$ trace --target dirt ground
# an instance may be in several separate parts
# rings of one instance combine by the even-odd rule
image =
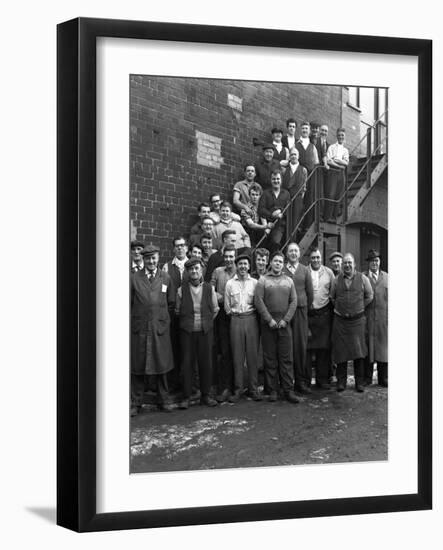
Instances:
[[[169,413],[161,412],[147,405],[139,415],[131,419],[131,472],[149,472],[307,464],[373,461],[388,460],[387,441],[388,432],[387,415],[388,390],[375,385],[369,386],[363,394],[355,392],[351,378],[347,390],[338,394],[334,387],[330,390],[318,390],[314,388],[312,395],[300,397],[300,403],[294,405],[282,400],[272,403],[266,400],[255,402],[245,397],[236,404],[225,403],[211,408],[197,404],[186,410],[176,409]]]

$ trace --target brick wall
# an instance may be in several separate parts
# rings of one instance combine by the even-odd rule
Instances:
[[[245,163],[255,161],[262,149],[253,146],[253,138],[269,141],[271,128],[275,126],[285,127],[286,118],[293,117],[299,122],[305,119],[329,124],[330,142],[334,141],[335,132],[343,117],[343,88],[336,86],[328,86],[161,77],[133,75],[130,80],[130,120],[131,150],[130,155],[131,199],[131,237],[160,246],[163,259],[171,254],[171,240],[174,235],[183,234],[187,236],[196,214],[196,207],[199,202],[206,201],[211,193],[218,192],[231,201],[232,184],[243,178],[242,170]],[[358,112],[345,114],[346,123],[358,127]],[[350,147],[355,136],[351,132],[347,139]]]

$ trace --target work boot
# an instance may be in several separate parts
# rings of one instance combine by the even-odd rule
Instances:
[[[207,405],[205,406],[212,407],[217,406],[217,401],[210,396],[208,395],[203,395],[200,400],[200,404],[203,405]]]
[[[336,374],[337,380],[337,384],[336,389],[339,393],[345,390],[347,383],[347,362],[343,362],[338,364],[337,365]]]
[[[228,399],[229,402],[232,403],[237,403],[239,400],[241,396],[241,394],[240,390],[236,390]]]
[[[355,359],[354,362],[354,371],[355,387],[356,391],[360,393],[364,392],[365,370],[364,359]]]
[[[183,409],[184,410],[189,408],[189,399],[186,398],[181,401],[178,406],[179,409]]]
[[[222,393],[216,396],[216,400],[220,403],[224,402],[228,400],[231,394],[230,390],[226,388],[222,391]]]
[[[298,398],[293,390],[291,390],[286,392],[285,393],[285,399],[289,402],[294,404],[299,403],[299,399]]]
[[[272,402],[276,402],[278,398],[277,392],[275,391],[271,391],[269,395],[269,401]]]
[[[368,386],[372,385],[373,375],[373,370],[374,364],[367,359],[366,358],[364,365],[364,378],[363,385]]]
[[[296,391],[299,393],[308,395],[313,393],[310,387],[304,382],[300,382],[296,387]]]
[[[262,395],[257,391],[252,391],[248,392],[248,395],[252,400],[257,401],[262,401]]]
[[[381,362],[377,364],[377,374],[378,384],[383,387],[388,387],[388,363]]]

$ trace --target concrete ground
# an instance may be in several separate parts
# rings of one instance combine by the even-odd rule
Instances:
[[[235,404],[225,403],[211,408],[196,404],[185,410],[176,409],[169,413],[161,412],[153,405],[145,405],[141,413],[131,420],[131,472],[152,472],[264,466],[373,461],[387,460],[388,455],[387,442],[388,431],[387,420],[388,389],[372,384],[363,394],[355,392],[353,377],[349,377],[347,389],[341,393],[336,392],[335,387],[330,390],[313,389],[312,395],[300,397],[300,403],[294,404],[282,400],[272,403],[266,400],[255,402],[245,397]]]

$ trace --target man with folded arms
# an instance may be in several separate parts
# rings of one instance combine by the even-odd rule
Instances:
[[[208,406],[216,406],[217,402],[210,396],[210,392],[212,377],[212,357],[213,323],[219,309],[214,289],[210,284],[203,281],[202,273],[203,263],[200,258],[192,258],[186,262],[185,267],[188,274],[187,281],[182,284],[177,293],[175,312],[179,319],[182,356],[183,396],[179,408],[188,409],[192,391],[193,375],[193,370],[196,360],[198,368],[201,397],[201,404]]]
[[[289,242],[287,249],[287,262],[284,269],[284,273],[293,279],[297,296],[297,308],[291,322],[293,346],[293,358],[295,385],[295,389],[297,389],[311,386],[311,364],[307,370],[306,366],[306,356],[308,337],[308,309],[312,306],[313,294],[312,280],[308,268],[299,262],[300,254],[299,246],[294,242]]]
[[[261,331],[264,361],[265,386],[270,392],[269,401],[274,402],[278,399],[277,386],[279,377],[285,399],[292,403],[298,403],[299,401],[293,389],[292,342],[292,336],[290,322],[295,312],[297,305],[297,298],[294,284],[291,278],[282,272],[284,264],[284,254],[277,250],[271,257],[269,272],[261,277],[257,283],[255,295],[255,306],[261,317]]]
[[[324,212],[324,217],[325,221],[336,222],[338,216],[341,215],[342,206],[340,202],[331,202],[340,200],[344,192],[345,180],[345,171],[349,163],[349,150],[344,146],[345,140],[345,128],[338,128],[336,133],[337,141],[328,148],[326,157],[329,170],[325,186],[325,198],[330,199],[329,201],[325,201]]]
[[[249,273],[250,267],[250,257],[246,255],[240,255],[235,259],[236,273],[233,278],[227,281],[225,289],[224,307],[226,313],[230,318],[230,330],[232,354],[234,371],[234,391],[229,401],[233,403],[237,402],[243,390],[243,370],[246,359],[248,374],[248,394],[254,401],[260,401],[261,397],[258,392],[257,370],[259,339],[259,333],[254,300],[254,296],[257,280],[251,277]]]
[[[367,355],[366,334],[366,325],[365,308],[373,301],[373,292],[371,284],[366,276],[355,269],[355,261],[352,254],[346,253],[343,259],[343,271],[332,281],[331,290],[331,299],[334,305],[334,316],[332,334],[332,359],[337,365],[336,375],[337,379],[337,391],[341,392],[346,388],[347,380],[347,362],[353,359],[354,365],[355,388],[357,392],[364,392],[364,359]]]

